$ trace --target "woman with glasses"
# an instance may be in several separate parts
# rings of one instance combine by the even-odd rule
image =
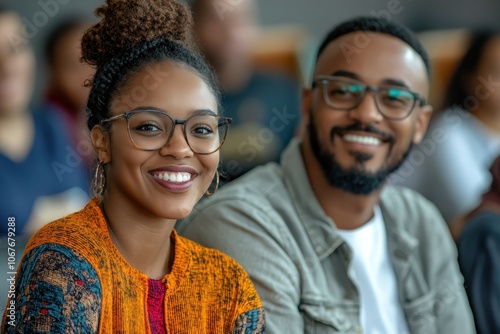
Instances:
[[[178,235],[173,228],[176,220],[187,216],[201,196],[217,191],[219,154],[231,120],[220,115],[218,86],[211,71],[190,44],[191,16],[185,6],[171,0],[109,0],[95,12],[103,19],[87,31],[82,40],[83,60],[97,68],[88,103],[88,125],[98,160],[93,187],[96,197],[81,211],[46,226],[33,237],[27,246],[4,317],[2,332],[51,333],[264,333],[264,316],[260,300],[248,276],[236,262],[220,252],[205,248]]]

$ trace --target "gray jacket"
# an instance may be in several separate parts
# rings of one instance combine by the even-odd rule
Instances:
[[[350,248],[338,234],[334,222],[325,215],[310,186],[300,152],[300,141],[294,140],[283,154],[281,165],[272,163],[256,169],[220,190],[218,194],[199,204],[190,216],[177,226],[179,233],[206,246],[219,249],[236,259],[249,273],[264,303],[269,333],[361,333],[360,318],[360,303],[357,288],[347,274],[352,255]],[[386,226],[388,246],[397,280],[400,298],[411,333],[434,334],[462,334],[475,333],[473,320],[456,259],[456,249],[444,221],[434,206],[413,191],[401,188],[387,187],[382,192],[380,205]]]

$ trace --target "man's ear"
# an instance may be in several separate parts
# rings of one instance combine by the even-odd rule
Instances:
[[[433,109],[434,108],[430,105],[425,105],[425,106],[421,108],[418,112],[413,140],[413,144],[417,144],[421,142],[426,132],[432,115]]]
[[[313,91],[311,88],[303,88],[302,93],[301,110],[303,123],[307,129],[310,119],[310,113],[312,109]]]
[[[97,154],[98,160],[104,164],[110,163],[111,159],[110,140],[109,133],[99,125],[95,125],[91,131],[91,137],[92,143]]]

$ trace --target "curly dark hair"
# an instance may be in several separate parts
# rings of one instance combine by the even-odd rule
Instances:
[[[123,87],[131,75],[151,64],[169,61],[185,65],[195,70],[211,89],[220,107],[220,89],[215,76],[212,70],[200,55],[193,41],[192,32],[193,21],[189,8],[185,5],[172,0],[106,0],[105,4],[97,9],[95,14],[103,19],[87,30],[82,39],[82,60],[96,67],[96,73],[91,83],[92,86],[87,106],[88,117],[87,125],[90,130],[104,119],[110,117],[110,105],[117,92]]]

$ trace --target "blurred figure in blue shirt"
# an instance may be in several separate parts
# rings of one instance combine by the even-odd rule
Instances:
[[[8,217],[14,217],[16,221],[16,235],[33,233],[46,223],[80,209],[88,199],[88,183],[81,154],[71,147],[64,123],[60,122],[52,110],[45,108],[32,111],[28,108],[33,89],[35,66],[35,57],[27,39],[23,36],[21,21],[15,13],[0,9],[0,190],[0,235],[6,235]]]

